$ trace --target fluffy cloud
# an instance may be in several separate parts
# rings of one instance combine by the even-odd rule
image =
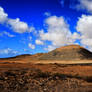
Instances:
[[[3,8],[1,6],[0,8],[0,23],[3,23],[7,20],[8,14],[5,13]]]
[[[78,41],[81,37],[79,33],[78,32],[74,32],[72,35],[72,40],[74,40],[74,41],[78,39]]]
[[[43,45],[43,41],[39,40],[37,40],[34,42],[38,45]]]
[[[35,27],[31,26],[28,31],[28,32],[32,32],[36,33],[36,31]]]
[[[44,15],[47,16],[51,16],[50,12],[45,12]]]
[[[14,50],[10,49],[12,48],[7,48],[5,49],[1,49],[0,52],[1,56],[2,54],[7,55],[12,55],[12,56],[17,54],[19,52]]]
[[[78,0],[79,2],[78,6],[77,4],[77,9],[86,9],[87,11],[92,13],[92,0]]]
[[[61,0],[61,2],[60,2],[62,7],[65,7],[63,6],[70,8],[80,10],[87,10],[87,11],[92,13],[92,0]]]
[[[48,45],[48,47],[44,49],[50,51],[58,47],[71,44],[74,44],[75,41],[80,38],[80,36],[77,32],[73,33],[71,33],[70,29],[69,31],[69,26],[65,20],[62,16],[60,17],[55,16],[52,16],[48,17],[45,21],[45,22],[47,25],[47,32],[44,32],[44,30],[41,30],[40,33],[40,40],[45,41],[50,41],[51,43],[51,45]]]
[[[44,30],[41,30],[40,33],[40,39],[44,41],[44,40],[47,41],[45,40],[50,41],[51,41],[52,45],[51,47],[51,45],[47,47],[51,49],[52,48],[56,48],[57,47],[66,45],[71,44],[75,41],[74,34],[73,35],[69,29],[69,26],[62,16],[61,17],[53,16],[52,16],[48,18],[45,20],[45,23],[48,25],[47,32],[44,32]],[[77,32],[76,35],[77,37]]]
[[[7,21],[8,24],[12,29],[13,30],[18,33],[23,33],[28,31],[28,27],[27,23],[20,21],[20,19],[18,18],[16,19],[8,19],[8,23]]]
[[[4,31],[0,33],[0,36],[4,36],[5,35],[9,37],[14,37],[16,36],[11,34],[8,32]]]
[[[34,45],[30,43],[28,44],[29,48],[34,49],[35,49],[35,45]]]
[[[55,47],[57,46],[50,45],[49,44],[47,48],[44,48],[44,50],[51,51],[57,48]]]
[[[19,18],[13,19],[9,18],[7,12],[6,14],[4,10],[1,6],[0,8],[0,24],[4,24],[3,23],[7,25],[14,31],[18,33],[21,33],[28,32],[30,28],[29,29],[28,24],[22,21],[21,22]]]
[[[81,42],[81,44],[85,45],[83,46],[88,46],[92,51],[92,16],[90,15],[86,16],[88,15],[82,15],[79,19],[77,23],[77,27],[76,28],[79,33],[80,31],[81,38],[80,36]]]

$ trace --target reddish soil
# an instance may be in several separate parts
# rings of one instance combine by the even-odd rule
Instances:
[[[0,65],[0,92],[92,92],[92,64],[72,65],[68,65],[56,64],[34,64],[28,63],[24,64],[18,63],[3,63],[1,64]]]

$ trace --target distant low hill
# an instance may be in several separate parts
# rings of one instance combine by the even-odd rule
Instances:
[[[12,61],[15,60],[13,61],[22,60],[30,60],[28,61],[33,60],[38,60],[38,58],[42,55],[44,54],[42,53],[36,53],[38,54],[30,55],[32,54],[27,54],[19,55],[14,57],[4,58],[0,58],[0,61],[6,60],[10,61],[8,60]]]

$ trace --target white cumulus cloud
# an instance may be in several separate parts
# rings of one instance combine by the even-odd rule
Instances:
[[[34,42],[38,45],[43,45],[44,44],[43,41],[39,40],[37,40]]]
[[[0,23],[3,23],[7,20],[8,14],[4,12],[4,10],[1,6],[0,8]]]
[[[92,48],[92,16],[90,15],[82,15],[79,19],[77,23],[77,27],[76,28],[79,33],[80,31],[81,39],[80,37],[81,41],[81,45],[82,44],[89,47],[91,50]]]
[[[9,55],[15,55],[19,52],[17,51],[16,51],[10,48],[5,48],[7,49],[2,49],[0,50],[0,54]]]
[[[10,32],[4,31],[0,33],[0,36],[4,36],[5,35],[9,37],[15,37],[15,35],[8,33]]]
[[[45,12],[44,15],[47,16],[51,16],[50,12]]]
[[[29,48],[34,49],[35,49],[35,45],[34,45],[30,43],[28,44]]]
[[[7,21],[8,24],[12,29],[13,30],[18,33],[22,33],[27,32],[28,28],[28,27],[27,23],[20,21],[20,19],[18,18],[16,19],[8,19],[8,23]]]
[[[51,51],[57,48],[55,47],[57,46],[50,45],[49,44],[47,48],[44,48],[44,50]]]
[[[0,24],[4,24],[2,23],[6,24],[7,27],[7,25],[15,32],[20,33],[29,32],[30,28],[26,22],[20,21],[20,19],[18,18],[15,19],[9,18],[7,12],[6,14],[4,10],[1,6],[0,9]]]
[[[80,36],[77,32],[71,33],[70,28],[69,30],[69,25],[68,24],[62,16],[60,17],[55,16],[51,16],[49,17],[45,20],[45,24],[47,24],[47,32],[44,32],[44,30],[40,30],[40,40],[45,41],[50,41],[51,43],[51,44],[47,46],[48,47],[44,49],[50,51],[58,47],[66,45],[74,44],[75,41],[80,38]]]
[[[92,0],[61,0],[60,4],[61,3],[61,6],[64,7],[65,5],[67,5],[69,8],[72,8],[72,9],[77,9],[77,10],[86,10],[88,12],[92,13]],[[67,4],[66,4],[67,3]]]
[[[54,48],[66,45],[73,44],[74,40],[75,42],[74,33],[73,35],[69,29],[69,26],[65,20],[62,16],[60,17],[55,16],[51,16],[45,20],[45,23],[48,25],[47,32],[44,32],[44,30],[41,30],[40,33],[40,39],[44,41],[47,41],[45,40],[50,41],[51,41],[52,45],[52,47],[51,45],[47,47],[51,49],[51,47],[53,48],[54,46]],[[76,32],[75,36],[78,36]]]
[[[78,6],[77,4],[77,9],[86,9],[87,11],[92,13],[92,0],[78,0],[79,2]]]

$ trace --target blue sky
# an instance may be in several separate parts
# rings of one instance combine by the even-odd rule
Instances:
[[[0,45],[0,58],[9,57],[15,56],[21,54],[29,54],[42,53],[47,52],[59,47],[72,44],[78,44],[84,47],[85,47],[91,51],[92,51],[92,35],[91,37],[92,31],[92,6],[92,0],[0,0]]]

